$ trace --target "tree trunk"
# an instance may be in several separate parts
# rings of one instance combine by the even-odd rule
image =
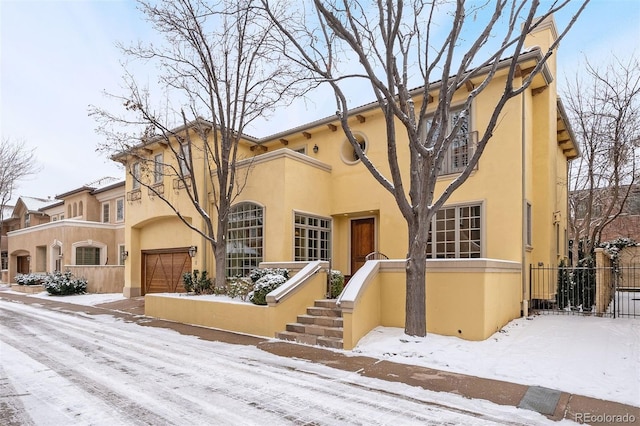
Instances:
[[[406,311],[405,332],[407,335],[424,337],[426,334],[426,243],[418,237],[418,222],[409,225],[409,240],[410,242],[406,268]]]
[[[215,287],[220,288],[226,288],[226,238],[222,239],[223,240],[218,239],[216,244],[214,248],[215,266]]]

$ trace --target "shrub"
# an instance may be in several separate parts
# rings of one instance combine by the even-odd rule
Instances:
[[[20,285],[39,285],[43,283],[47,276],[47,274],[31,273],[29,274],[17,274],[14,278],[16,283]]]
[[[249,294],[252,290],[254,285],[250,278],[244,277],[236,277],[234,278],[230,278],[227,283],[227,296],[234,298],[239,297],[242,301],[246,301]]]
[[[248,296],[251,302],[257,305],[266,305],[266,295],[280,286],[288,280],[284,275],[272,273],[268,273],[257,280],[254,285],[253,290]]]
[[[341,271],[335,270],[331,270],[330,291],[330,298],[333,299],[338,297],[342,292],[344,288],[344,284],[345,278]]]
[[[62,273],[58,271],[54,273],[47,275],[43,284],[46,291],[52,295],[61,295],[82,294],[86,293],[87,286],[87,282],[85,278],[75,279],[72,273],[69,271]]]
[[[270,274],[280,275],[284,277],[285,279],[289,280],[289,270],[282,268],[260,268],[258,269],[254,269],[251,271],[249,276],[253,283],[257,283],[258,280],[263,277]]]
[[[211,279],[207,276],[208,274],[206,270],[200,275],[200,271],[196,269],[192,273],[188,272],[183,274],[183,284],[186,291],[190,293],[192,292],[196,294],[209,294],[213,293],[213,285]]]

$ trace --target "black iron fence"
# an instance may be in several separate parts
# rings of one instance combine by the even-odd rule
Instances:
[[[640,317],[640,265],[636,265],[617,267],[577,267],[559,266],[551,267],[530,265],[530,296],[529,309],[538,313],[591,315],[605,317]]]

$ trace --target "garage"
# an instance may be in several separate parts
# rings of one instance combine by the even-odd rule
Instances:
[[[148,251],[143,251],[142,283],[143,282],[142,294],[155,293],[168,293],[185,292],[182,279],[183,272],[191,272],[191,258],[188,253],[188,248],[179,248],[175,249],[171,249]]]

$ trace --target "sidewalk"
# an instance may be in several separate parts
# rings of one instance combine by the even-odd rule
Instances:
[[[12,300],[28,304],[37,304],[48,309],[63,309],[67,311],[91,314],[108,314],[140,325],[172,329],[182,334],[196,336],[202,339],[242,345],[253,345],[262,350],[280,356],[301,359],[369,377],[392,382],[399,382],[433,391],[454,393],[468,398],[488,400],[497,404],[514,406],[539,412],[553,420],[567,419],[581,423],[615,425],[640,424],[640,408],[622,404],[535,386],[530,386],[436,370],[429,368],[397,363],[364,356],[353,356],[337,351],[310,346],[211,329],[144,317],[144,298],[135,298],[93,306],[86,306],[45,299],[38,299],[19,294],[0,292],[0,299]]]

